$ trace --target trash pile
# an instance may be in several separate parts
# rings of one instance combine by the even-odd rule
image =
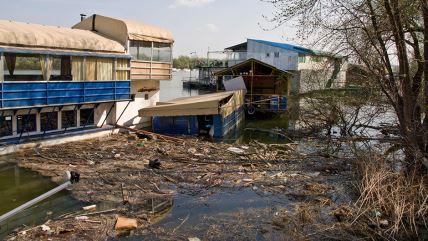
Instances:
[[[222,143],[213,143],[189,137],[181,139],[161,140],[141,138],[134,134],[118,134],[107,137],[43,148],[38,148],[11,155],[10,159],[17,162],[19,166],[37,171],[43,175],[52,177],[53,181],[59,182],[64,170],[72,169],[80,172],[80,182],[73,187],[72,194],[75,198],[91,204],[79,211],[67,214],[36,227],[19,229],[9,236],[10,240],[44,239],[48,238],[65,240],[74,239],[104,240],[109,237],[129,235],[136,231],[148,228],[159,220],[172,206],[174,194],[178,192],[193,195],[209,195],[211,191],[217,188],[251,188],[254,192],[267,193],[282,193],[291,197],[320,205],[331,205],[334,189],[326,183],[324,175],[334,175],[331,170],[346,171],[350,168],[341,160],[340,166],[334,162],[327,163],[329,167],[318,165],[315,159],[307,160],[306,155],[300,153],[296,144],[266,144],[255,141],[245,145],[237,145]],[[96,208],[98,203],[114,203],[111,209],[101,211]]]

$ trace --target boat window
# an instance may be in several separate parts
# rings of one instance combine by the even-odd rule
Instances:
[[[5,54],[4,59],[4,70],[5,68],[4,75],[5,73],[4,81],[24,81],[41,80],[43,79],[41,66],[40,62],[40,58],[37,56],[25,55]]]
[[[61,115],[61,119],[62,127],[63,129],[72,127],[76,127],[77,125],[77,112],[74,110],[69,110],[67,111],[62,111]]]
[[[96,62],[96,80],[113,80],[113,72],[114,60],[110,58],[97,58]]]
[[[71,56],[71,70],[72,80],[75,81],[80,81],[84,80],[84,75],[83,77],[84,71],[84,67],[83,62],[84,64],[84,58],[82,57],[73,56],[72,58]]]
[[[12,116],[0,116],[0,137],[8,136],[12,135]]]
[[[138,59],[138,52],[139,42],[137,41],[130,41],[130,45],[129,52],[133,60],[134,59]]]
[[[5,75],[4,80],[7,81],[27,81],[50,80],[71,80],[71,62],[69,56],[60,57],[56,57],[44,55],[27,55],[5,54],[4,61],[4,67],[3,65]]]
[[[50,76],[50,80],[57,80],[55,81],[64,80],[72,80],[72,76],[71,69],[72,71],[71,64],[71,57],[69,56],[54,56],[56,57],[51,57],[52,59],[52,66]]]
[[[88,109],[81,109],[80,112],[80,126],[83,126],[94,125],[94,109],[92,108]]]
[[[145,60],[150,61],[152,57],[152,42],[142,41],[140,41],[139,46],[139,52],[138,59],[143,60]]]
[[[80,57],[72,57],[72,66],[71,71],[72,75],[72,79],[78,81],[87,80],[91,81],[98,80],[113,80],[114,59],[110,58],[106,58],[86,57],[85,61],[84,58]],[[83,76],[84,71],[86,74],[86,76]]]
[[[129,80],[130,73],[129,68],[129,60],[127,59],[117,59],[117,64],[116,79],[119,80]]]
[[[279,58],[280,53],[278,52],[274,52],[274,56],[275,58]]]
[[[18,115],[17,118],[17,129],[18,133],[20,133],[25,132],[23,133],[29,132],[33,132],[37,130],[36,123],[36,114],[28,114],[26,115]]]
[[[171,44],[163,43],[154,43],[153,50],[153,61],[164,62],[171,62],[172,52]]]
[[[40,114],[41,127],[41,131],[45,131],[56,130],[58,129],[58,112],[44,112]]]
[[[130,48],[129,50],[131,57],[132,55],[132,59],[150,61],[152,56],[152,42],[144,41],[131,41],[130,44]]]

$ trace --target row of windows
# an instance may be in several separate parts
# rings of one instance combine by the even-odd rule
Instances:
[[[164,62],[171,62],[172,58],[172,49],[171,44],[143,41],[130,41],[130,47],[129,52],[133,59],[149,61]]]
[[[129,79],[129,74],[127,68],[129,65],[129,59],[99,58],[94,57],[60,56],[52,56],[6,53],[4,56],[3,66],[0,66],[4,71],[4,76],[0,76],[0,80],[11,81],[23,81],[46,80],[74,80],[78,81],[87,80],[125,80]],[[113,69],[116,64],[117,69]]]
[[[275,58],[279,58],[280,54],[279,52],[274,52],[274,56]],[[269,58],[271,55],[271,53],[266,53],[266,57]]]
[[[37,131],[37,114],[26,114],[22,115],[16,115],[17,132],[18,134]],[[58,130],[58,112],[44,112],[40,114],[40,126],[42,132]],[[69,110],[65,111],[60,111],[62,129],[66,129],[74,127],[77,127],[77,111],[73,110]],[[0,116],[0,137],[9,136],[13,135],[13,129],[12,125],[13,120],[13,116]],[[80,126],[83,127],[87,126],[94,125],[94,109],[80,109]]]

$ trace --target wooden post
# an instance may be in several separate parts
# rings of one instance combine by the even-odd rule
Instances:
[[[253,101],[253,87],[254,71],[254,61],[251,61],[251,90],[250,99],[250,103],[254,102]]]
[[[0,82],[3,82],[4,80],[4,55],[3,53],[0,53]]]
[[[43,73],[43,76],[46,76],[46,81],[49,81],[50,77],[51,76],[47,76],[49,65],[50,57],[49,55],[45,55],[45,73]]]
[[[86,57],[83,57],[82,67],[83,73],[83,78],[82,82],[83,81],[87,80],[87,76],[86,73],[87,75],[86,71],[87,73],[86,62]]]
[[[150,74],[149,77],[151,81],[152,78],[152,73],[153,71],[152,66],[153,60],[154,46],[154,42],[151,42],[151,53],[150,68]]]
[[[117,58],[114,58],[113,71],[113,80],[117,80]]]

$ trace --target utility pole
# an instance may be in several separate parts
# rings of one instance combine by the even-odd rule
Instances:
[[[209,68],[210,67],[209,56],[210,52],[210,48],[208,46],[207,57],[207,67]]]
[[[196,57],[196,51],[190,53],[189,64],[190,75],[189,78],[189,83],[191,81],[192,73],[192,68],[191,64],[192,54],[195,54]]]

